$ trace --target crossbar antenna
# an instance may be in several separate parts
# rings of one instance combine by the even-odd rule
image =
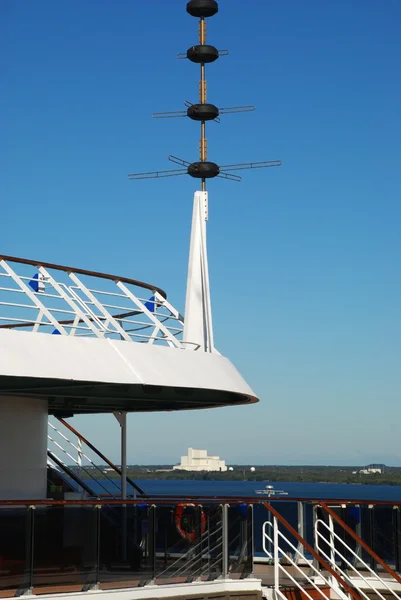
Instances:
[[[228,50],[219,50],[215,47],[206,43],[206,19],[215,15],[218,11],[218,2],[214,0],[190,0],[185,8],[190,15],[199,19],[198,30],[198,44],[191,47],[186,52],[176,55],[180,59],[187,59],[196,64],[200,64],[199,101],[191,104],[187,99],[184,104],[187,110],[152,113],[154,118],[182,118],[187,117],[200,123],[199,161],[190,162],[171,155],[167,158],[172,162],[179,165],[181,169],[176,169],[128,174],[129,179],[134,180],[189,175],[194,178],[201,180],[202,191],[206,191],[206,180],[217,177],[237,182],[241,181],[241,176],[231,173],[234,171],[281,166],[282,162],[278,160],[220,165],[214,162],[208,161],[207,154],[206,123],[210,121],[220,122],[220,116],[236,113],[254,111],[255,107],[251,105],[241,106],[219,107],[207,101],[206,65],[215,62],[219,57],[228,55]]]

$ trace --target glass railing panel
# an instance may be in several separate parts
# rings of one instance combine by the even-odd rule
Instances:
[[[223,544],[222,513],[223,509],[222,505],[211,505],[205,507],[206,519],[206,531],[203,537],[204,557],[202,569],[202,573],[203,577],[209,580],[215,579],[221,576],[223,572]]]
[[[395,509],[391,506],[383,506],[379,505],[375,507],[373,523],[374,531],[374,551],[379,557],[395,569],[396,557],[397,529],[395,515]]]
[[[156,548],[156,583],[175,583],[193,581],[194,579],[205,580],[214,579],[220,576],[222,572],[222,562],[221,507],[217,505],[199,505],[179,503],[171,506],[158,506],[157,511],[155,544]]]
[[[137,587],[152,582],[156,584],[173,584],[187,582],[213,580],[225,574],[236,578],[245,577],[252,572],[253,558],[253,536],[252,505],[236,505],[225,509],[223,504],[200,504],[192,503],[129,504],[125,505],[65,504],[39,504],[34,507],[8,507],[0,510],[0,590],[13,590],[19,595],[26,593],[42,594],[86,591],[98,585],[102,589]]]
[[[251,574],[253,567],[253,529],[252,525],[253,515],[253,510],[252,506],[244,503],[231,505],[228,509],[228,573],[230,577],[237,578],[244,578]]]
[[[167,506],[158,506],[155,510],[156,527],[155,532],[155,561],[154,570],[156,583],[186,582],[191,579],[194,569],[195,549],[192,553],[190,548],[195,547],[199,532],[197,526],[197,507],[178,503]],[[190,554],[193,556],[188,560]]]
[[[99,582],[102,588],[115,587],[134,587],[141,585],[152,579],[152,568],[151,561],[152,551],[149,545],[150,533],[149,512],[147,507],[138,507],[131,505],[103,505],[100,511],[99,526]]]
[[[0,507],[0,590],[15,590],[15,594],[20,594],[29,589],[31,584],[30,579],[31,556],[32,538],[31,533],[32,529],[32,510],[22,507]]]
[[[35,511],[34,545],[32,582],[34,593],[46,587],[48,594],[52,588],[56,590],[71,591],[86,590],[95,584],[97,579],[98,530],[98,509],[93,506],[57,506],[38,506]]]

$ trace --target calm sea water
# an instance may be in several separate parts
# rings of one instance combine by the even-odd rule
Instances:
[[[269,482],[274,488],[288,492],[288,496],[318,499],[326,498],[333,499],[384,500],[392,501],[397,500],[401,501],[401,486],[346,484],[318,483],[286,482]],[[148,494],[196,495],[219,496],[255,496],[255,489],[261,489],[265,486],[265,482],[240,481],[224,481],[202,480],[198,481],[190,480],[145,480],[136,482]],[[109,489],[109,482],[105,481],[104,485]]]

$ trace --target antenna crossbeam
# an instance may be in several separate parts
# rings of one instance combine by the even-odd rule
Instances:
[[[222,114],[229,114],[241,112],[251,112],[255,110],[255,106],[250,105],[248,106],[243,106],[223,107],[219,108],[219,113]]]
[[[190,164],[191,163],[187,161],[178,157],[172,156],[174,155],[169,155],[168,158],[171,162],[178,164],[184,167],[188,167]]]
[[[152,118],[182,118],[187,116],[187,111],[180,111],[159,112],[157,112],[152,114]]]
[[[227,170],[232,171],[253,169],[260,168],[264,168],[280,166],[282,165],[282,161],[278,160],[273,161],[264,161],[260,162],[242,163],[226,165],[220,166],[220,171],[225,171]]]
[[[232,181],[238,182],[242,181],[242,179],[239,175],[235,175],[230,173],[222,172],[220,171],[219,175],[217,177],[226,179]]]
[[[187,169],[176,169],[172,170],[158,171],[152,172],[134,173],[127,175],[130,180],[157,178],[169,177],[183,175],[187,174]]]

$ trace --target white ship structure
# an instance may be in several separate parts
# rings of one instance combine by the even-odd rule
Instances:
[[[152,495],[127,476],[127,412],[178,411],[244,405],[244,421],[247,406],[259,398],[232,363],[216,349],[213,331],[206,238],[208,203],[206,181],[215,177],[238,181],[237,170],[279,166],[280,161],[221,166],[206,159],[206,123],[230,112],[251,111],[253,107],[219,108],[206,100],[205,66],[226,53],[206,42],[206,21],[219,11],[216,0],[191,0],[185,5],[188,14],[199,19],[199,43],[189,48],[183,57],[200,67],[199,103],[187,103],[185,113],[158,116],[185,116],[201,125],[200,160],[192,163],[170,157],[180,167],[172,171],[135,174],[131,178],[189,175],[201,183],[194,196],[184,318],[164,289],[122,274],[111,274],[34,259],[0,255],[0,599],[12,597],[75,600],[97,597],[107,600],[181,599],[186,600],[261,600],[262,596],[275,600],[290,598],[357,600],[401,598],[400,555],[400,501],[382,502],[342,499],[331,502],[320,498],[192,496]],[[103,413],[116,418],[121,432],[121,468],[115,465],[70,423],[73,415],[94,415]],[[226,468],[223,460],[195,454],[193,449],[186,466]],[[246,4],[226,1],[226,11],[246,10]],[[180,1],[169,2],[170,11],[180,10]],[[149,434],[149,444],[161,443]]]

